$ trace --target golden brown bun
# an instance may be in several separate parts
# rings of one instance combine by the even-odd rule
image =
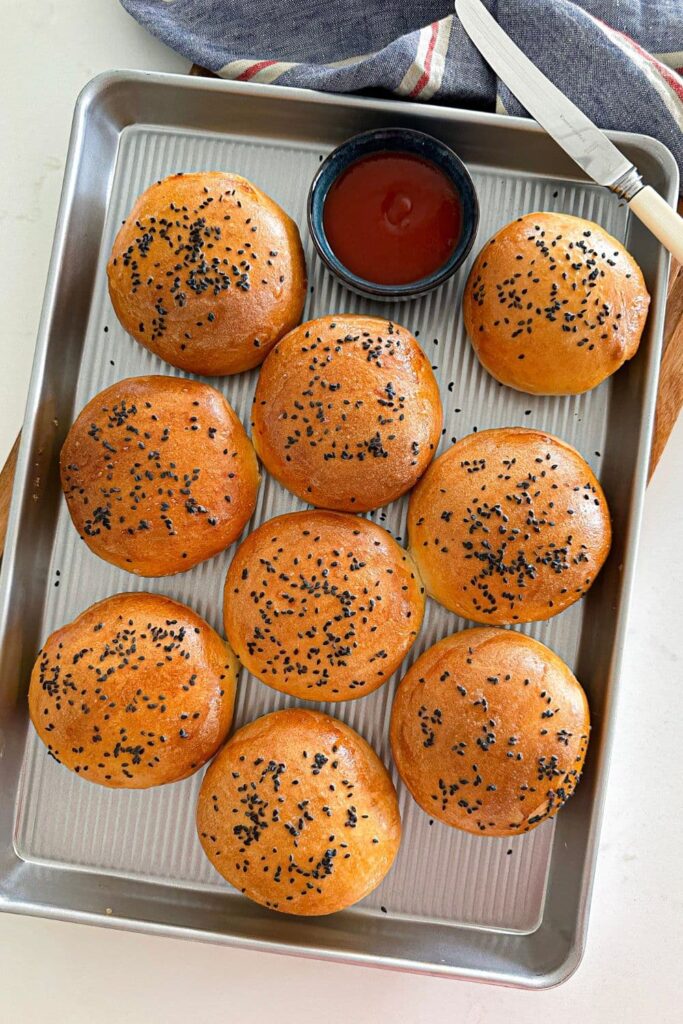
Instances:
[[[228,734],[232,719],[238,663],[228,645],[205,621],[187,606],[162,596],[146,593],[121,593],[97,603],[47,638],[35,662],[29,688],[29,712],[34,726],[53,758],[85,779],[108,787],[138,789],[177,781],[194,773],[213,755]]]
[[[565,214],[536,212],[525,215],[505,226],[488,241],[473,264],[464,293],[463,308],[465,327],[480,361],[497,380],[520,391],[539,394],[577,394],[593,388],[636,354],[651,301],[640,268],[623,246],[596,223]]]
[[[502,624],[548,619],[579,599],[589,589],[607,556],[612,541],[609,511],[600,484],[580,454],[567,443],[541,431],[512,427],[479,432],[461,439],[434,462],[411,496],[408,515],[409,546],[428,593],[451,611],[475,621]]]
[[[284,515],[270,520],[249,535],[237,549],[227,574],[224,596],[225,633],[242,663],[264,683],[296,697],[320,701],[342,701],[364,696],[381,686],[401,663],[417,637],[424,613],[424,592],[411,558],[384,529],[362,518],[334,512],[315,510]]]
[[[449,825],[476,834],[503,836],[527,832],[555,814],[577,787],[588,743],[589,711],[584,691],[563,661],[543,644],[516,632],[477,627],[445,638],[422,654],[399,685],[392,712],[390,733],[393,757],[401,777],[417,803],[430,815]]]
[[[313,710],[289,709],[268,714],[238,730],[211,763],[202,784],[197,807],[197,827],[206,856],[225,879],[251,899],[271,909],[298,915],[324,915],[340,910],[362,899],[382,881],[392,865],[400,843],[401,825],[396,793],[386,768],[365,740],[341,721]]]
[[[306,270],[300,237],[295,223],[276,203],[245,178],[230,172],[175,174],[150,186],[138,199],[115,240],[108,265],[109,291],[114,310],[125,330],[148,349],[182,370],[211,376],[233,374],[259,365],[275,342],[300,321],[306,292]]]
[[[442,413],[438,387],[429,363],[415,338],[404,328],[384,319],[348,314],[325,317],[307,322],[291,332],[278,344],[261,369],[254,399],[252,434],[257,453],[270,473],[290,491],[311,504],[340,511],[362,512],[387,504],[410,489],[430,463],[440,437]]]
[[[222,395],[207,384],[172,377],[152,376],[124,379],[101,392],[86,405],[70,429],[61,452],[60,465],[62,486],[74,525],[92,551],[105,560],[138,575],[153,577],[182,572],[225,549],[238,537],[253,512],[260,480],[255,452],[237,416]]]

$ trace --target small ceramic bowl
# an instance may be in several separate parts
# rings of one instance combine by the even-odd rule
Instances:
[[[352,137],[334,150],[321,165],[310,187],[308,198],[308,227],[317,252],[329,271],[355,292],[376,299],[389,301],[414,298],[432,290],[447,281],[463,263],[471,249],[476,235],[479,217],[478,199],[470,174],[461,160],[448,146],[434,137],[418,131],[402,128],[388,128],[369,131]],[[323,218],[324,205],[331,186],[350,165],[368,154],[387,151],[404,152],[414,154],[436,165],[452,183],[459,197],[462,208],[461,234],[456,246],[448,260],[431,274],[416,281],[400,284],[381,284],[359,277],[342,264],[333,251],[325,234]]]

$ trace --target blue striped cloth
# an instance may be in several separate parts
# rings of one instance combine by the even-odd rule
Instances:
[[[431,102],[524,115],[526,111],[489,69],[461,27],[448,0],[293,0],[130,0],[120,0],[126,10],[149,31],[189,59],[224,78],[340,92],[387,92],[414,102]],[[484,0],[498,22],[539,67],[556,84],[601,127],[634,131],[654,136],[670,147],[683,173],[683,0]]]

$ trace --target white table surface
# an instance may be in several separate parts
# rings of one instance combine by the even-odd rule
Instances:
[[[680,857],[682,772],[677,747],[683,710],[681,652],[683,547],[678,536],[683,524],[683,420],[676,430],[648,492],[618,711],[618,727],[601,842],[587,951],[582,966],[568,982],[553,991],[534,993],[318,962],[0,914],[0,1020],[30,1024],[48,1019],[55,1024],[124,1024],[141,1020],[154,1024],[207,1020],[291,1023],[318,1019],[330,1024],[363,1024],[377,1021],[474,1024],[497,1021],[599,1024],[681,1021],[682,896]],[[80,88],[96,73],[115,66],[186,72],[188,63],[148,36],[113,0],[48,0],[38,3],[1,0],[3,100],[0,117],[0,228],[2,235],[0,366],[0,462],[8,453],[22,419],[74,101]]]

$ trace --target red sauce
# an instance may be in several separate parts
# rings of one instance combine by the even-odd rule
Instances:
[[[449,179],[435,164],[410,153],[386,151],[362,157],[348,167],[332,185],[326,198],[323,213],[323,225],[330,247],[343,265],[354,274],[368,281],[380,284],[402,284],[414,282],[428,276],[444,265],[454,250],[461,232],[461,205],[457,191]]]

